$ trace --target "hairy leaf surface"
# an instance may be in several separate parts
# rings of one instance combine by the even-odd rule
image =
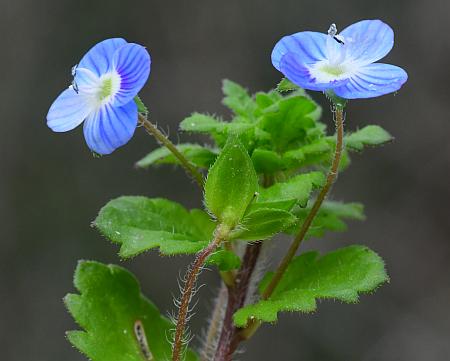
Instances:
[[[68,340],[92,361],[146,361],[150,359],[156,361],[165,361],[171,358],[171,345],[168,340],[171,330],[174,326],[169,320],[161,315],[157,307],[141,293],[139,285],[135,277],[122,267],[89,261],[80,261],[75,273],[74,284],[80,294],[68,294],[64,300],[69,311],[77,323],[83,330],[67,332]],[[193,361],[199,358],[189,349],[186,354],[186,360]],[[136,327],[141,327],[141,337],[136,335]]]
[[[205,147],[198,144],[188,144],[180,144],[176,146],[179,151],[187,159],[197,167],[207,169],[213,164],[218,154],[217,150]],[[151,152],[135,164],[141,168],[147,168],[152,165],[165,164],[180,164],[179,160],[165,147],[161,147]]]
[[[234,239],[239,239],[251,241],[252,240],[263,240],[269,238],[275,234],[281,232],[296,222],[297,218],[291,213],[285,210],[273,208],[258,208],[247,213],[238,228],[232,233],[231,238]]]
[[[160,198],[151,199],[139,196],[124,196],[113,200],[103,207],[94,223],[101,233],[112,241],[121,245],[120,255],[125,258],[131,257],[150,249],[158,247],[162,255],[187,254],[194,253],[205,247],[212,238],[212,234],[215,226],[206,213],[198,209],[188,211],[178,203]]]
[[[309,252],[295,258],[291,263],[279,284],[270,298],[244,307],[236,312],[234,316],[234,323],[240,327],[245,327],[249,319],[255,319],[265,322],[273,322],[277,320],[278,313],[285,311],[311,312],[316,310],[316,299],[334,299],[349,303],[354,303],[358,301],[359,293],[365,293],[373,291],[381,284],[388,280],[383,260],[374,252],[364,246],[350,246],[327,254],[321,257],[317,252]],[[273,276],[272,272],[266,275],[260,286],[260,291],[264,290]]]
[[[306,235],[306,238],[314,237],[321,238],[329,231],[334,232],[341,232],[347,230],[346,220],[364,220],[365,218],[363,205],[360,203],[346,203],[334,201],[325,201],[316,216]],[[297,208],[292,211],[298,218],[298,222],[287,230],[288,233],[295,234],[300,228],[309,211],[311,206],[304,208]]]
[[[384,144],[393,140],[393,137],[385,130],[379,126],[375,125],[369,125],[361,129],[346,136],[345,141],[346,147],[352,150],[361,151],[366,146],[376,146]]]
[[[225,146],[210,170],[205,185],[205,203],[207,207],[219,220],[232,228],[238,224],[244,215],[248,206],[255,196],[255,193],[258,189],[258,179],[251,160],[246,150],[236,137],[231,137]]]
[[[325,181],[325,176],[320,172],[311,172],[298,175],[291,178],[285,182],[280,182],[268,188],[261,189],[257,202],[266,202],[293,201],[303,207],[306,205],[313,190],[323,185]]]

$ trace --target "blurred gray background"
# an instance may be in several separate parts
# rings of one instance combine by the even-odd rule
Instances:
[[[133,163],[157,145],[140,128],[129,145],[102,159],[94,159],[85,145],[81,129],[63,134],[54,134],[46,127],[45,118],[49,105],[70,80],[70,69],[93,44],[108,37],[120,36],[148,47],[153,59],[151,78],[141,95],[150,108],[152,118],[178,142],[177,123],[194,110],[228,115],[221,103],[221,79],[228,78],[242,83],[252,91],[269,89],[279,81],[280,75],[270,64],[270,53],[275,42],[283,35],[303,30],[326,31],[332,21],[342,28],[360,19],[381,18],[395,28],[396,42],[394,49],[384,61],[402,66],[409,72],[409,81],[398,94],[375,99],[352,101],[347,110],[347,130],[372,123],[381,124],[397,138],[393,144],[355,156],[352,167],[340,176],[332,198],[337,200],[360,201],[366,204],[367,222],[352,223],[349,232],[329,236],[308,244],[327,251],[350,243],[362,243],[370,246],[385,258],[392,282],[371,295],[362,297],[358,306],[322,301],[318,313],[309,315],[282,315],[278,326],[265,326],[246,346],[239,360],[364,361],[442,361],[450,358],[450,232],[449,209],[450,128],[449,109],[450,71],[449,0],[312,1],[303,0],[253,1],[246,0],[135,1],[1,0],[0,21],[1,54],[0,209],[1,240],[0,263],[0,341],[2,361],[80,361],[85,359],[63,338],[65,330],[77,328],[63,307],[62,296],[73,291],[72,276],[78,258],[123,264],[140,278],[144,292],[165,312],[172,310],[172,294],[178,294],[176,281],[180,267],[185,267],[191,258],[180,257],[161,260],[154,251],[129,262],[121,262],[116,255],[117,248],[89,227],[98,210],[110,199],[123,194],[139,194],[168,197],[190,207],[202,205],[195,185],[187,181],[183,172],[170,167],[141,171],[133,168]],[[219,281],[213,272],[205,272],[201,279],[210,286],[202,288],[199,311],[191,324],[194,332],[199,333],[206,320]],[[314,97],[325,105],[324,120],[331,121],[322,95],[315,92]]]

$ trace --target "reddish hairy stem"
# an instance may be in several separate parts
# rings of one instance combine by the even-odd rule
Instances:
[[[187,273],[185,286],[182,293],[176,327],[174,343],[172,353],[172,361],[180,361],[183,353],[183,339],[186,323],[189,307],[196,281],[201,270],[206,260],[217,248],[223,240],[221,232],[218,230],[213,241],[204,249],[198,253],[195,260],[189,269]]]

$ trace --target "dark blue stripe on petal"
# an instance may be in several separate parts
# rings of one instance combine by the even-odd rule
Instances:
[[[150,72],[150,57],[146,49],[139,45],[135,44],[127,44],[119,49],[114,56],[114,65],[121,78],[121,82],[120,89],[115,96],[114,105],[124,105],[131,101],[141,89],[147,80]]]
[[[94,72],[98,76],[105,74],[108,70],[113,58],[115,51],[127,43],[124,39],[118,38],[114,38],[112,39],[108,39],[101,42],[92,47],[84,56],[81,60],[78,66],[82,68],[86,68]]]

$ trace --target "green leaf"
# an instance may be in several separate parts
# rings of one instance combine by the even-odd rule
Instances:
[[[341,158],[339,166],[339,172],[343,172],[345,170],[350,166],[351,162],[351,160],[349,152],[348,153],[347,149],[344,149],[342,152]]]
[[[289,79],[285,78],[283,78],[278,84],[276,90],[279,92],[286,92],[300,89],[296,84],[292,83]]]
[[[134,100],[136,104],[138,109],[138,113],[140,113],[146,115],[148,114],[148,109],[143,102],[139,96],[135,96]]]
[[[152,199],[136,196],[124,196],[111,201],[103,207],[94,223],[101,233],[113,242],[121,245],[119,255],[124,258],[132,257],[153,248],[159,248],[160,254],[165,255],[188,254],[194,254],[206,247],[213,237],[213,233],[216,224],[212,221],[207,213],[199,209],[188,211],[178,203],[158,198]],[[231,252],[220,249],[215,256],[210,259],[208,263],[217,265],[220,270],[227,270],[239,267],[240,260]]]
[[[152,199],[138,196],[126,196],[112,200],[100,210],[99,214],[94,224],[102,234],[112,241],[121,245],[120,256],[126,258],[131,257],[150,249],[158,247],[162,255],[186,254],[195,253],[205,247],[212,238],[212,234],[215,226],[206,213],[200,210],[188,211],[178,203],[159,198]]]
[[[222,122],[218,120],[212,116],[207,115],[198,113],[193,113],[192,115],[184,119],[180,124],[180,129],[184,131],[202,133],[221,132],[223,129],[226,123]]]
[[[257,107],[255,114],[260,115],[263,110],[273,105],[282,99],[282,95],[275,91],[270,91],[266,93],[264,92],[260,92],[256,93],[255,98],[255,100]]]
[[[347,226],[344,220],[364,220],[365,218],[363,205],[359,203],[345,203],[333,201],[325,201],[321,207],[317,215],[313,221],[307,233],[306,238],[314,237],[321,238],[327,231],[340,232],[347,230]],[[297,233],[303,222],[310,210],[310,207],[302,209],[300,208],[292,211],[298,218],[300,222],[288,230],[289,233]]]
[[[264,149],[257,148],[253,152],[251,157],[256,171],[258,173],[264,173],[268,174],[276,172],[284,168],[284,164],[283,160],[279,154],[273,151]]]
[[[123,268],[113,265],[105,265],[97,262],[81,261],[75,271],[74,284],[80,294],[68,294],[64,300],[69,311],[83,331],[68,331],[67,336],[69,341],[92,361],[144,361],[148,360],[163,361],[170,359],[171,351],[171,345],[167,338],[174,326],[169,320],[161,315],[157,307],[142,294],[138,282],[132,274]],[[193,361],[199,358],[189,349],[186,354],[186,360]],[[142,325],[143,331],[140,343],[137,337],[135,329],[137,325]]]
[[[217,265],[220,271],[228,271],[239,268],[241,264],[241,260],[239,256],[237,256],[234,252],[222,249],[220,249],[207,258],[206,264],[213,264]]]
[[[180,144],[175,147],[193,164],[198,167],[208,169],[214,162],[218,153],[217,151],[197,144]],[[161,164],[180,164],[178,159],[164,146],[153,151],[136,163],[136,166],[143,168],[147,168],[152,165]]]
[[[256,105],[252,97],[248,94],[247,90],[238,84],[229,80],[224,80],[223,83],[222,90],[225,96],[223,100],[223,104],[232,110],[235,114],[244,116],[251,119]]]
[[[219,147],[223,147],[229,136],[239,135],[241,141],[249,144],[254,142],[254,126],[240,118],[236,118],[231,122],[226,122],[220,121],[211,116],[197,113],[195,113],[183,120],[180,124],[180,129],[184,131],[209,134],[215,141]]]
[[[275,322],[279,312],[288,311],[311,312],[316,310],[316,299],[334,299],[349,303],[357,303],[359,294],[373,291],[380,285],[388,280],[383,261],[376,253],[365,247],[356,245],[340,249],[320,257],[317,252],[309,252],[295,258],[291,263],[279,284],[270,298],[244,307],[236,312],[234,316],[234,324],[239,327],[245,327],[249,319],[255,319],[265,322]],[[264,290],[273,276],[273,272],[266,275],[260,286],[260,291]]]
[[[379,126],[375,125],[369,125],[345,137],[345,141],[346,147],[352,150],[361,151],[366,146],[375,146],[384,144],[393,140],[393,137],[389,133]]]
[[[255,202],[250,205],[246,213],[250,213],[263,208],[276,209],[284,210],[286,211],[290,211],[294,206],[297,202],[295,199],[290,199],[286,200],[278,201],[258,202]]]
[[[230,239],[240,239],[249,241],[256,240],[263,240],[269,238],[275,234],[281,232],[296,222],[296,217],[291,213],[285,210],[269,208],[260,208],[249,212],[244,218],[242,222],[236,230],[231,233]]]
[[[316,112],[321,110],[309,97],[296,95],[283,98],[277,103],[266,109],[260,121],[260,126],[262,130],[270,133],[272,142],[274,149],[279,152],[288,150],[302,145],[305,140],[308,129],[315,128],[315,119],[317,116]]]
[[[364,147],[381,145],[393,140],[393,138],[390,134],[380,127],[375,125],[369,125],[353,133],[347,134],[344,140],[345,148],[343,151],[339,168],[339,172],[344,170],[350,165],[351,159],[350,161],[349,151],[362,151]],[[330,136],[325,138],[332,148],[332,151],[329,158],[324,160],[323,164],[330,163],[335,146],[335,136]]]
[[[333,148],[330,144],[328,140],[324,138],[321,138],[313,142],[302,146],[296,149],[291,150],[284,153],[282,157],[285,164],[290,168],[299,168],[316,164],[320,164],[328,160],[332,157],[332,152]]]
[[[251,160],[246,150],[241,144],[238,139],[231,136],[209,172],[205,185],[205,203],[207,207],[217,218],[220,222],[225,224],[232,229],[240,222],[248,206],[253,199],[256,191],[258,190],[258,179]]]
[[[293,200],[302,207],[306,206],[312,191],[313,190],[323,185],[325,181],[325,176],[320,172],[311,172],[309,173],[301,174],[287,180],[289,181],[277,183],[269,188],[261,189],[257,202],[275,202]]]

